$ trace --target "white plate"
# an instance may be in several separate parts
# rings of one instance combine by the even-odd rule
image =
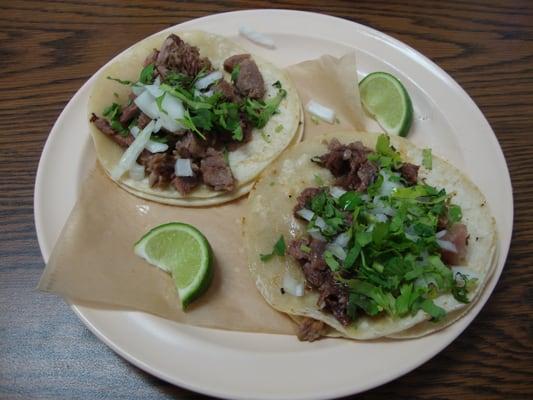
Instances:
[[[276,10],[255,10],[220,14],[194,20],[180,25],[181,29],[200,29],[232,37],[251,50],[282,66],[319,56],[326,53],[340,56],[350,49],[357,50],[359,72],[363,75],[376,69],[392,72],[404,82],[414,102],[415,121],[410,138],[419,145],[433,147],[435,153],[442,155],[464,170],[486,195],[497,222],[500,237],[498,266],[481,299],[467,315],[449,328],[417,340],[360,342],[330,339],[312,343],[300,343],[292,336],[239,333],[190,327],[138,312],[103,310],[73,304],[72,308],[93,333],[119,354],[142,369],[167,381],[195,391],[217,396],[247,399],[299,399],[335,397],[363,391],[385,383],[410,371],[437,354],[461,333],[478,313],[489,297],[503,269],[511,238],[513,215],[512,189],[505,160],[493,132],[477,106],[455,81],[430,60],[406,45],[382,33],[349,21],[313,13]],[[35,193],[35,219],[38,238],[43,257],[47,260],[79,192],[81,182],[94,162],[95,156],[87,129],[86,105],[91,79],[73,97],[56,122],[45,145],[37,174]],[[238,27],[243,23],[270,34],[278,44],[275,51],[261,48],[235,37]]]

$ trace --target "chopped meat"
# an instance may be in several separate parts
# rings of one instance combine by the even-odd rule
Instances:
[[[177,177],[179,176],[174,177],[172,181],[172,185],[183,195],[187,195],[202,182],[199,175],[199,167],[194,163],[192,163],[192,168],[195,175],[190,177]]]
[[[316,340],[322,337],[328,332],[329,328],[324,322],[311,318],[305,317],[299,322],[297,336],[300,341],[307,341],[311,342]]]
[[[140,129],[142,129],[151,122],[151,118],[145,114],[141,112],[137,120],[137,125],[138,125]]]
[[[176,142],[175,149],[175,154],[182,158],[190,158],[194,159],[203,157],[206,151],[205,144],[195,135],[192,132],[188,131],[181,139]]]
[[[235,88],[232,84],[225,80],[221,80],[215,85],[214,90],[215,92],[219,92],[225,100],[232,102],[239,103],[241,102],[241,99],[239,95],[235,92]]]
[[[309,261],[309,254],[301,250],[302,246],[309,246],[309,240],[305,238],[297,239],[291,241],[287,249],[287,253],[291,256],[298,261]]]
[[[371,162],[367,160],[361,165],[357,171],[357,175],[359,179],[359,183],[357,187],[356,187],[358,191],[365,191],[368,187],[374,180],[378,172],[378,168]]]
[[[317,162],[329,170],[337,178],[335,184],[342,187],[347,190],[365,191],[374,180],[377,174],[377,168],[374,164],[367,160],[367,156],[371,151],[360,142],[356,142],[345,145],[341,144],[337,139],[332,139],[328,145],[328,152],[319,157]]]
[[[140,111],[136,104],[134,102],[130,102],[132,103],[123,109],[119,118],[119,122],[123,125],[127,126],[128,123],[134,118],[135,118]]]
[[[408,184],[412,185],[416,185],[417,183],[419,166],[409,163],[405,163],[400,167],[400,172],[402,176]]]
[[[323,256],[327,243],[314,239],[301,238],[290,242],[288,248],[288,254],[297,260],[302,268],[307,284],[312,288],[317,290],[319,294],[318,306],[322,309],[326,310],[332,313],[338,321],[345,325],[349,324],[351,319],[348,313],[348,303],[349,295],[347,289],[336,282],[331,271],[325,262]],[[301,250],[302,245],[307,245],[310,249],[309,253]]]
[[[319,306],[332,313],[335,318],[345,326],[349,324],[351,320],[350,316],[348,314],[348,307],[349,295],[346,289],[344,288],[332,278],[329,278],[323,283],[319,289],[320,295],[318,302]]]
[[[250,59],[246,59],[239,63],[240,70],[235,82],[235,85],[239,93],[244,96],[253,99],[262,99],[266,92],[263,78],[254,60]]]
[[[153,49],[151,53],[147,56],[143,63],[143,67],[146,67],[151,64],[155,64],[159,54],[159,52],[157,49]]]
[[[447,250],[441,249],[441,256],[443,261],[448,265],[457,265],[461,263],[466,255],[467,248],[468,232],[466,227],[464,224],[456,223],[448,229],[446,233],[441,239],[441,240],[450,242],[454,245],[458,252],[454,252]]]
[[[303,190],[297,198],[297,203],[294,208],[293,211],[295,213],[300,210],[304,208],[307,208],[311,200],[322,191],[321,189],[317,188],[310,187]]]
[[[176,177],[172,181],[173,186],[177,189],[180,194],[185,195],[189,194],[190,192],[200,184],[199,178],[195,176],[191,177]]]
[[[224,61],[223,66],[226,71],[230,73],[232,72],[236,65],[240,64],[243,60],[252,58],[250,54],[238,54],[229,57]]]
[[[156,153],[148,157],[144,160],[145,170],[147,171],[149,179],[149,183],[151,187],[167,187],[174,177],[175,167],[175,161],[174,157],[166,153]]]
[[[214,189],[214,190],[229,191],[233,190],[235,186],[235,181],[231,170],[225,161],[223,153],[212,148],[208,148],[206,152],[206,157],[201,160],[200,168],[204,183]]]
[[[123,147],[129,147],[134,140],[134,138],[130,133],[126,136],[121,135],[112,128],[106,119],[97,116],[93,113],[90,119],[90,122],[94,123],[97,128],[116,143]]]
[[[175,34],[170,34],[165,40],[160,50],[156,60],[156,67],[158,71],[164,78],[169,70],[185,74],[191,77],[195,77],[201,70],[208,71],[212,69],[212,65],[208,58],[201,57],[197,47],[189,45],[182,40]]]

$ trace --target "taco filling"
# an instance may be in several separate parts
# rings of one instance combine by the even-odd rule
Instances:
[[[437,321],[447,313],[432,300],[444,294],[451,294],[458,302],[469,303],[468,293],[476,286],[476,279],[453,267],[465,261],[468,241],[467,227],[462,223],[461,208],[453,203],[453,195],[440,188],[428,185],[418,177],[419,166],[404,161],[390,144],[388,135],[380,135],[374,151],[357,142],[342,145],[336,138],[329,141],[328,152],[311,160],[331,172],[335,183],[331,186],[323,185],[317,175],[317,186],[304,189],[297,197],[293,211],[296,218],[306,223],[304,234],[291,240],[287,246],[287,253],[298,262],[305,278],[306,288],[319,293],[317,308],[332,315],[345,327],[361,316],[374,317],[385,315],[398,319],[422,310]],[[308,320],[302,326],[312,334],[302,333],[302,337],[312,340],[317,338]],[[426,167],[430,166],[432,154],[426,153],[424,163]]]
[[[124,154],[110,175],[117,180],[128,171],[130,179],[141,181],[147,176],[149,187],[164,189],[173,187],[182,195],[186,195],[202,184],[215,191],[228,192],[238,187],[228,160],[228,154],[251,140],[253,128],[262,129],[275,113],[287,93],[279,81],[271,84],[278,94],[266,98],[267,89],[262,74],[251,55],[243,54],[232,55],[223,61],[223,69],[216,69],[209,58],[201,56],[198,48],[187,43],[174,33],[164,40],[160,49],[154,49],[146,59],[138,81],[134,82],[121,80],[115,77],[107,78],[132,87],[128,102],[123,106],[109,98],[111,104],[99,115],[92,113],[90,120],[98,130],[124,149]]]

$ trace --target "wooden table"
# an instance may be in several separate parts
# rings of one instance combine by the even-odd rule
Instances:
[[[49,131],[63,107],[88,77],[117,52],[148,35],[171,25],[209,14],[252,7],[269,7],[272,3],[261,1],[205,2],[127,1],[3,1],[0,14],[0,255],[0,398],[18,399],[35,398],[73,399],[125,398],[130,399],[205,398],[154,378],[123,360],[90,333],[61,299],[34,291],[44,266],[36,239],[33,217],[33,187],[38,161]],[[506,156],[513,182],[515,201],[515,232],[506,267],[493,295],[481,313],[466,331],[442,353],[410,374],[361,396],[366,399],[488,399],[533,398],[532,318],[533,314],[533,216],[531,199],[533,195],[533,135],[533,7],[530,1],[422,1],[358,2],[293,0],[289,2],[273,2],[277,8],[292,8],[327,13],[367,25],[391,35],[410,45],[429,57],[450,73],[478,104],[496,133]]]

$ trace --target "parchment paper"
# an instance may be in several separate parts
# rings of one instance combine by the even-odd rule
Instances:
[[[39,283],[38,289],[57,294],[69,299],[144,311],[175,321],[192,325],[240,331],[294,334],[294,323],[287,317],[268,306],[259,293],[250,277],[242,245],[241,220],[244,212],[246,197],[220,206],[200,208],[184,208],[159,204],[138,198],[121,189],[96,166],[84,183],[80,196],[65,225]],[[133,245],[145,232],[158,225],[173,221],[188,222],[202,231],[209,241],[215,254],[215,267],[214,280],[208,291],[184,312],[180,308],[175,287],[170,275],[149,264],[133,254]],[[339,122],[332,125],[325,122],[314,123],[306,113],[304,138],[321,133],[352,128],[367,129],[373,125],[364,114],[360,104],[354,52],[339,59],[328,56],[291,66],[287,69],[298,88],[304,108],[310,98],[336,110]]]

